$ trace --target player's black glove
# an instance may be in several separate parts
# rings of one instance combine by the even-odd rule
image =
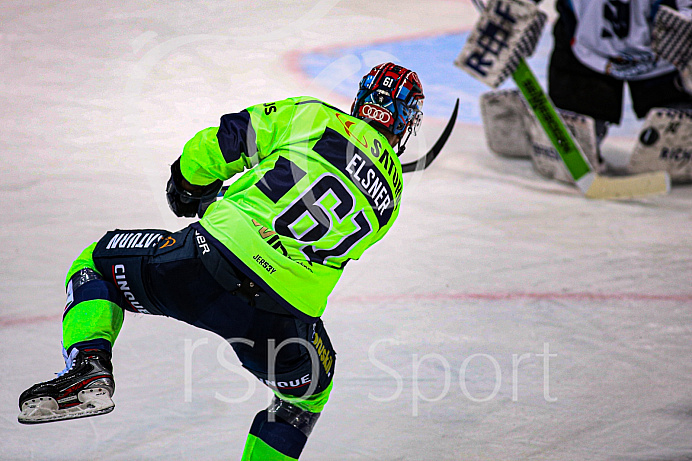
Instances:
[[[195,215],[202,217],[210,204],[214,202],[222,186],[222,181],[218,180],[206,186],[198,186],[190,184],[182,175],[180,167],[180,157],[171,166],[171,176],[167,184],[166,193],[168,203],[171,210],[179,217],[195,217]]]

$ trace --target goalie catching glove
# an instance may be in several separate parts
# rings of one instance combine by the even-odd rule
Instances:
[[[222,181],[218,180],[206,186],[201,186],[193,185],[184,178],[181,171],[180,162],[180,157],[171,166],[171,176],[167,184],[166,195],[169,207],[177,217],[202,217],[209,206],[215,201],[222,186]]]

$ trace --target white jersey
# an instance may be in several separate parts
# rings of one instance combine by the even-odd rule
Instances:
[[[584,65],[598,72],[624,80],[639,80],[654,77],[675,70],[674,66],[665,60],[657,59],[650,47],[653,21],[660,0],[570,0],[577,21],[576,28],[572,42],[572,48],[575,55]],[[677,0],[677,10],[688,16],[692,16],[692,0]]]

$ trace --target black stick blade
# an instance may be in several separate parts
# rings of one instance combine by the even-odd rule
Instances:
[[[439,138],[426,155],[415,161],[402,164],[402,172],[404,173],[423,170],[427,168],[435,159],[437,157],[447,141],[455,125],[457,117],[459,105],[459,100],[457,98],[453,112],[445,128]]]

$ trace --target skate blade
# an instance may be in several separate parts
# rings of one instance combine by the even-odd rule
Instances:
[[[56,400],[51,397],[42,397],[31,399],[23,403],[21,412],[18,418],[18,422],[24,424],[35,424],[66,420],[94,416],[109,413],[114,409],[115,405],[110,396],[108,390],[101,388],[94,388],[80,391],[78,397],[80,404],[71,407],[60,409]]]

